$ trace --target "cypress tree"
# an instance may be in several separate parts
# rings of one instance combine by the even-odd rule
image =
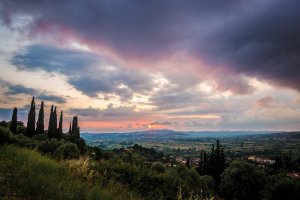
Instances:
[[[56,106],[53,113],[53,120],[52,124],[53,132],[54,137],[58,138],[57,122],[57,111]]]
[[[44,133],[44,103],[42,100],[41,105],[41,107],[40,107],[38,119],[37,123],[36,132],[37,134],[41,134]]]
[[[78,120],[77,116],[74,116],[73,119],[72,124],[71,137],[72,139],[76,139],[80,138],[80,128],[78,126]]]
[[[77,116],[74,116],[72,122],[72,127],[70,135],[70,141],[75,143],[78,147],[81,152],[85,152],[86,148],[86,144],[84,140],[81,138],[80,137],[80,127],[78,125],[78,120]]]
[[[26,134],[28,137],[32,137],[34,135],[35,131],[35,105],[34,98],[33,96],[31,103],[31,105],[28,115],[27,127]]]
[[[71,128],[72,124],[71,126],[71,120],[70,122],[69,129],[68,133],[71,134]]]
[[[200,175],[204,175],[208,173],[209,164],[208,161],[207,154],[205,150],[202,150],[200,154],[200,163],[199,161],[198,167],[197,169]]]
[[[77,116],[74,116],[72,122],[72,128],[71,132],[74,134],[77,130],[78,124],[78,120]]]
[[[63,126],[63,111],[61,111],[60,119],[59,122],[58,135],[58,139],[61,139],[63,135],[62,124]]]
[[[49,120],[48,131],[48,137],[51,138],[54,136],[53,133],[53,127],[52,129],[53,125],[53,122],[52,124],[53,120],[53,106],[52,104],[51,108]]]
[[[10,129],[12,133],[16,134],[17,132],[17,109],[16,106],[13,110],[12,119],[11,120]]]
[[[221,175],[224,170],[226,167],[224,151],[224,147],[221,145],[219,140],[216,140],[216,148],[213,144],[212,147],[212,149],[208,159],[207,166],[208,167],[203,167],[204,169],[204,174],[207,174],[213,177],[216,183],[216,185],[219,185],[221,180]],[[204,163],[206,163],[205,160]]]

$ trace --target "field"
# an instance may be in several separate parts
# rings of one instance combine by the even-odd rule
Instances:
[[[82,136],[87,142],[89,144],[93,146],[98,146],[105,149],[109,149],[120,148],[130,146],[136,143],[145,147],[154,149],[167,155],[181,156],[186,157],[198,157],[202,149],[203,150],[210,150],[217,139],[219,139],[224,147],[225,154],[229,158],[245,158],[252,155],[271,158],[279,155],[288,154],[295,158],[300,156],[300,132],[284,132],[280,133],[268,132],[179,132],[164,130],[160,130],[158,131],[151,131],[128,133],[92,134],[83,133]]]

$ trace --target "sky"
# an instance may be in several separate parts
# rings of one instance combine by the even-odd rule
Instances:
[[[64,112],[64,129],[68,130],[68,124],[74,114],[78,116],[81,131],[96,132],[122,132],[151,129],[194,130],[300,130],[300,0],[254,0],[250,1],[230,0],[226,1],[208,0],[83,0],[25,0],[0,0],[0,120],[10,120],[13,107],[18,107],[18,119],[26,122],[31,98],[36,97],[37,112],[41,102],[45,101],[45,111],[46,125],[52,104]]]

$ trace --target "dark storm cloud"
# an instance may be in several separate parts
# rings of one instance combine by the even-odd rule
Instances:
[[[39,93],[38,91],[32,88],[29,88],[19,84],[18,85],[14,85],[7,83],[6,84],[8,87],[8,91],[7,91],[4,93],[8,95],[25,94],[31,95],[33,96]]]
[[[50,101],[58,103],[64,103],[67,101],[62,97],[54,95],[40,94],[42,95],[38,95],[37,98],[38,99],[46,101]]]
[[[129,1],[111,1],[103,0],[72,1],[64,0],[57,2],[46,0],[36,1],[8,0],[2,2],[4,13],[21,14],[29,14],[34,16],[36,20],[32,27],[43,30],[48,25],[53,23],[59,26],[63,26],[75,30],[78,35],[89,40],[93,40],[107,44],[115,50],[124,54],[147,55],[151,52],[152,56],[161,54],[161,50],[168,51],[177,45],[178,40],[183,39],[182,34],[187,31],[185,24],[188,26],[187,20],[202,20],[199,16],[203,17],[211,13],[226,12],[239,3],[233,0],[224,2],[213,0],[196,1],[192,0],[187,1],[173,0],[167,0],[163,1],[159,0],[147,1],[133,0]]]
[[[5,94],[9,97],[16,95],[23,94],[27,95],[34,96],[38,99],[42,100],[55,102],[58,103],[65,103],[66,101],[64,97],[48,94],[47,95],[46,91],[40,91],[32,88],[26,87],[23,85],[19,84],[15,85],[4,81],[0,81],[0,86],[5,87],[6,89]]]
[[[67,75],[76,74],[80,74],[82,67],[91,67],[96,62],[104,60],[104,58],[96,58],[100,56],[90,53],[85,53],[81,51],[71,50],[67,50],[53,47],[44,45],[33,45],[26,47],[25,51],[16,55],[12,58],[11,63],[17,66],[21,69],[25,67],[25,68],[30,69],[35,69],[39,68],[47,71],[60,72]]]
[[[92,0],[82,1],[71,1],[63,0],[58,2],[49,0],[32,1],[12,0],[7,0],[1,2],[3,20],[8,24],[10,18],[16,14],[33,16],[35,21],[31,26],[32,32],[53,33],[57,34],[62,27],[74,32],[76,36],[92,44],[97,43],[108,47],[124,57],[145,58],[160,58],[184,49],[189,52],[191,56],[199,58],[212,67],[225,67],[229,72],[259,77],[277,85],[290,87],[300,91],[300,67],[300,42],[299,38],[300,30],[300,1],[294,0],[283,1],[279,0],[267,0],[241,1],[235,0],[227,1],[205,0],[199,1],[189,0],[185,1],[175,0],[162,0],[144,1],[139,0],[123,1]]]
[[[113,61],[92,53],[67,49],[62,49],[49,46],[38,45],[28,46],[24,52],[18,54],[12,58],[11,63],[18,67],[20,69],[42,69],[51,72],[56,72],[65,74],[68,78],[68,82],[80,91],[89,96],[95,96],[99,93],[114,93],[120,96],[122,100],[131,99],[134,92],[144,93],[152,89],[153,85],[153,80],[150,76],[139,71],[125,69]]]
[[[237,16],[213,32],[209,37],[214,39],[213,43],[202,42],[198,48],[200,55],[210,63],[214,65],[227,65],[227,68],[235,72],[241,73],[252,76],[256,76],[281,86],[285,86],[300,90],[300,67],[300,41],[299,37],[300,33],[300,2],[292,0],[290,1],[273,1],[261,3],[261,7],[249,9],[243,16]]]

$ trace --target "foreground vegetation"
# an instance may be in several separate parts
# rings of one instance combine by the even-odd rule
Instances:
[[[0,132],[2,144],[0,148],[0,177],[1,185],[0,194],[1,198],[38,199],[214,199],[221,197],[227,199],[296,199],[299,195],[300,182],[286,176],[284,169],[279,171],[261,170],[254,165],[243,161],[234,161],[226,164],[226,168],[220,177],[220,184],[211,176],[202,174],[198,166],[189,166],[180,164],[176,167],[166,166],[162,162],[154,161],[156,159],[162,159],[161,154],[155,153],[140,146],[135,145],[133,148],[110,151],[104,151],[96,147],[87,147],[86,153],[80,153],[75,144],[56,139],[38,140],[19,135],[13,135],[5,128],[0,128]],[[31,148],[27,147],[31,141]]]
[[[297,199],[300,195],[300,179],[290,177],[288,172],[294,169],[299,169],[299,162],[286,159],[278,159],[274,165],[267,165],[262,168],[245,161],[229,160],[224,153],[224,146],[217,140],[209,150],[203,151],[199,154],[199,163],[193,164],[189,158],[186,163],[177,161],[171,156],[166,156],[150,148],[145,148],[136,144],[127,148],[108,150],[89,146],[80,138],[77,117],[73,117],[73,123],[68,133],[63,133],[55,124],[55,111],[52,107],[51,111],[52,117],[51,134],[39,126],[39,132],[34,128],[35,124],[29,126],[35,133],[30,133],[22,122],[16,121],[17,111],[13,111],[12,122],[0,122],[0,197],[4,199],[130,199],[159,199],[178,200],[187,199],[191,200],[210,199],[269,199],[273,200],[280,199]],[[34,103],[28,116],[33,118]],[[30,119],[31,123],[35,123],[34,119]],[[40,117],[38,121],[43,121]]]
[[[1,160],[0,168],[1,172],[0,177],[1,182],[0,195],[3,199],[55,199],[138,199],[133,194],[127,193],[123,185],[110,183],[105,186],[107,187],[102,187],[92,182],[90,175],[91,171],[86,164],[82,163],[82,160],[71,160],[67,162],[63,161],[59,162],[41,155],[39,152],[14,146],[15,145],[5,145],[0,148],[0,162]],[[76,168],[79,172],[74,170],[74,167],[79,161],[81,168]]]

